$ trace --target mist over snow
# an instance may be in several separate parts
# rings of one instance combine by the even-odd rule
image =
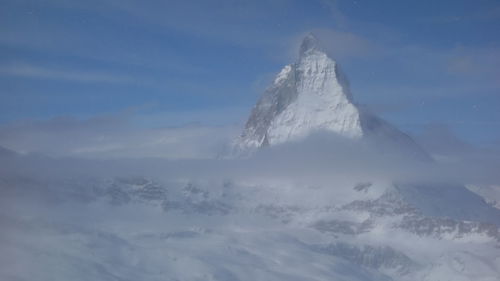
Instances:
[[[427,163],[389,151],[382,153],[369,144],[345,139],[334,134],[318,133],[303,140],[270,147],[244,159],[95,159],[55,158],[39,155],[20,155],[8,150],[2,150],[0,207],[1,225],[0,243],[3,250],[0,272],[5,280],[20,278],[46,280],[62,277],[74,280],[126,280],[131,277],[143,280],[196,280],[207,278],[218,280],[253,280],[257,277],[272,280],[329,280],[333,277],[343,280],[426,280],[427,276],[450,276],[485,280],[497,274],[496,267],[483,267],[483,263],[498,262],[498,235],[497,226],[500,210],[485,203],[484,199],[457,184],[461,182],[489,184],[500,180],[492,162],[471,162],[464,165],[447,162]],[[455,260],[465,267],[449,266]]]
[[[333,281],[499,281],[500,271],[500,87],[499,78],[500,52],[500,5],[495,1],[397,1],[297,0],[135,1],[121,0],[55,1],[3,0],[0,12],[0,113],[0,281],[104,280],[109,281]]]
[[[186,125],[178,127],[154,128],[137,126],[129,115],[102,116],[83,120],[63,117],[42,121],[18,121],[0,127],[0,189],[0,248],[0,278],[8,280],[228,280],[440,280],[493,280],[500,274],[499,242],[500,210],[498,192],[500,160],[494,149],[476,148],[456,138],[451,132],[430,127],[415,139],[422,140],[423,147],[397,128],[354,103],[347,83],[337,64],[316,45],[315,39],[310,35],[303,40],[299,62],[284,68],[254,107],[241,135],[237,136],[237,126]]]

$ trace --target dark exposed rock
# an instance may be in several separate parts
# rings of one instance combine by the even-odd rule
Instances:
[[[417,263],[401,252],[397,251],[390,247],[386,246],[375,247],[370,245],[358,246],[341,242],[325,245],[311,245],[312,249],[318,252],[342,258],[359,265],[375,269],[391,269],[396,271],[402,275],[409,273],[420,266]]]
[[[361,223],[347,221],[337,220],[322,220],[313,224],[312,227],[322,232],[327,233],[338,234],[353,235],[357,235],[361,233],[368,232],[372,227],[372,223],[369,219]]]
[[[380,197],[374,200],[356,200],[341,207],[341,209],[345,210],[354,211],[364,211],[369,213],[374,216],[386,216],[391,215],[410,214],[418,212],[416,209],[402,199],[400,195],[395,191],[391,191],[385,193]]]
[[[354,186],[354,190],[361,192],[362,192],[362,191],[366,193],[368,190],[370,186],[371,188],[372,184],[373,183],[367,182],[361,182],[363,183],[359,183]]]
[[[281,220],[284,224],[290,222],[293,217],[298,213],[302,211],[301,207],[289,205],[285,206],[281,205],[269,205],[259,204],[255,210],[257,212],[273,218]]]
[[[412,233],[422,236],[430,236],[441,239],[446,235],[452,236],[450,238],[462,238],[471,234],[483,234],[494,239],[498,242],[500,242],[500,234],[497,226],[493,224],[469,221],[460,221],[447,218],[436,218],[413,215],[407,215],[409,216],[404,216],[401,222],[394,225],[394,227],[403,229]]]

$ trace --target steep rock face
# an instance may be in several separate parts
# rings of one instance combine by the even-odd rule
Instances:
[[[371,138],[376,144],[389,142],[391,147],[401,147],[412,151],[417,154],[426,154],[409,137],[384,121],[354,105],[347,80],[336,62],[332,59],[319,47],[317,39],[311,33],[304,38],[300,48],[299,58],[297,62],[286,66],[279,72],[271,85],[266,91],[253,109],[243,132],[233,145],[232,153],[236,155],[247,155],[258,148],[301,139],[317,131],[329,131],[351,139]]]

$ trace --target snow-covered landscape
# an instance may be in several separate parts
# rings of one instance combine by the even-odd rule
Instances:
[[[283,67],[253,108],[242,132],[211,159],[102,159],[56,158],[34,154],[23,154],[6,149],[0,150],[0,280],[139,280],[218,281],[293,280],[355,280],[497,281],[500,276],[500,185],[481,180],[495,174],[498,167],[465,165],[451,161],[440,161],[407,134],[358,104],[346,77],[335,60],[325,51],[312,33],[302,39],[297,60]]]

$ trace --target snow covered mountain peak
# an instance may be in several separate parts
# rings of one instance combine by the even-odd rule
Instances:
[[[320,45],[318,40],[316,36],[312,33],[310,33],[304,37],[300,46],[299,54],[301,57],[308,54],[309,53],[315,51],[321,51]]]
[[[358,138],[362,136],[362,131],[359,112],[356,106],[352,103],[347,84],[339,70],[337,63],[319,48],[317,40],[314,35],[310,34],[304,38],[299,51],[299,58],[296,63],[285,66],[277,75],[273,82],[263,95],[254,108],[242,134],[235,144],[235,150],[242,152],[265,146],[277,144],[302,138],[317,130],[329,130],[351,138]]]
[[[324,52],[313,34],[308,34],[302,41],[297,62],[285,66],[276,76],[273,82],[266,90],[253,109],[242,134],[233,144],[231,154],[238,156],[247,155],[259,148],[302,139],[317,131],[326,131],[335,133],[341,136],[353,139],[359,139],[367,135],[381,136],[390,135],[387,139],[402,140],[406,143],[413,143],[408,137],[382,120],[362,110],[353,103],[347,80],[341,71],[337,63]]]

